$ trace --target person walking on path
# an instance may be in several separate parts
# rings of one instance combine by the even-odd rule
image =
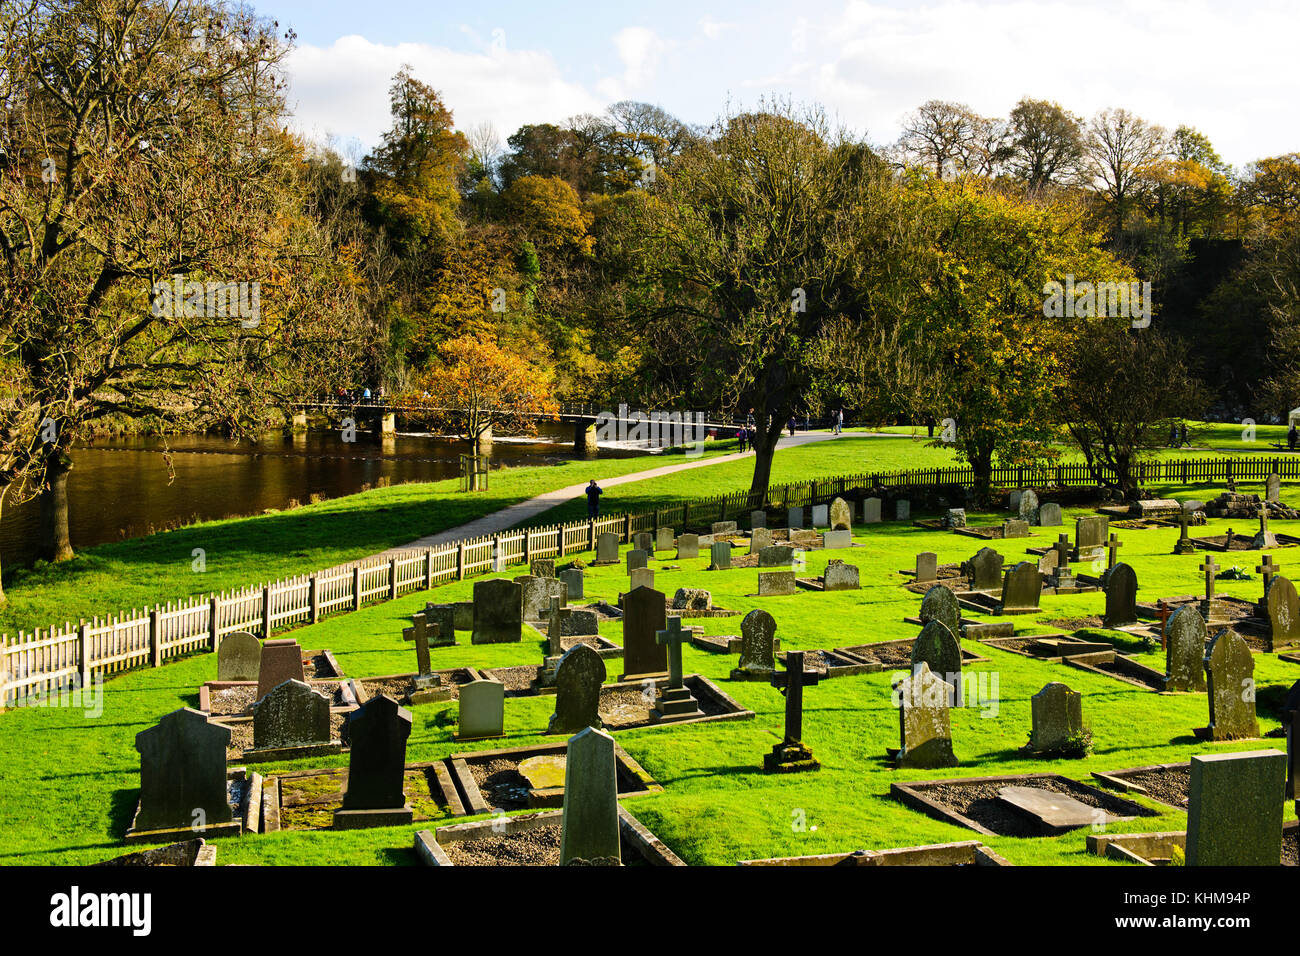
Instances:
[[[1297,440],[1300,436],[1297,431],[1296,425],[1292,423],[1289,428],[1287,435],[1288,450],[1294,452],[1296,448]]]
[[[842,408],[834,411],[833,414],[833,430],[835,435],[839,436],[842,432],[844,418]]]
[[[796,426],[796,419],[794,415],[791,415],[788,421],[787,426],[791,437],[795,436]]]
[[[743,426],[739,430],[737,435],[738,441],[738,450],[743,453],[746,449],[746,444],[748,437],[748,429]]]
[[[589,519],[593,519],[598,516],[599,506],[599,496],[603,493],[603,489],[599,487],[595,479],[591,479],[586,489],[586,493]]]

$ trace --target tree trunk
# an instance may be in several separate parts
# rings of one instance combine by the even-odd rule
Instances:
[[[969,448],[968,456],[973,472],[973,490],[979,501],[987,501],[991,493],[993,442],[972,442]]]
[[[51,563],[71,560],[75,555],[70,543],[68,520],[67,482],[73,461],[63,450],[55,448],[47,455],[40,501],[38,555]]]
[[[782,417],[773,415],[772,424],[767,427],[759,426],[756,430],[756,435],[753,445],[755,453],[755,464],[750,491],[751,502],[755,508],[760,508],[765,501],[770,481],[771,470],[777,443],[782,435]]]
[[[3,585],[3,576],[2,553],[0,553],[0,607],[7,605],[7,598],[4,592]],[[7,484],[0,488],[0,517],[2,519],[4,500],[10,487]]]

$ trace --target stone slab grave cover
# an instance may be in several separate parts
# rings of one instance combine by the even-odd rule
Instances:
[[[520,642],[522,638],[523,606],[522,589],[518,582],[502,578],[494,578],[475,582],[473,588],[473,625],[471,639],[472,644]]]
[[[789,507],[787,513],[787,528],[792,530],[802,528],[804,524],[804,508],[800,506],[798,507]]]
[[[776,673],[775,656],[775,632],[777,626],[772,614],[760,608],[749,611],[741,621],[741,643],[739,664],[731,672],[731,680],[768,680]]]
[[[1022,519],[1006,519],[1002,525],[1002,535],[1004,539],[1009,538],[1020,538],[1029,536],[1029,523]]]
[[[254,751],[274,750],[327,745],[331,744],[330,697],[317,691],[305,682],[291,679],[282,683],[253,705]]]
[[[838,559],[831,559],[828,563],[823,576],[823,587],[824,591],[860,590],[860,570],[856,565],[847,563]]]
[[[878,523],[881,521],[881,499],[875,497],[871,497],[864,500],[863,505],[863,524]]]
[[[379,826],[397,826],[412,822],[413,812],[406,800],[403,788],[405,771],[406,748],[412,724],[412,714],[387,695],[380,694],[370,699],[348,716],[348,735],[350,742],[348,782],[341,809],[334,813],[334,829],[350,829]]]
[[[795,594],[797,589],[794,570],[760,570],[758,574],[758,596],[778,596]]]
[[[900,715],[900,745],[898,751],[892,754],[898,768],[939,768],[955,766],[959,763],[952,749],[950,707],[956,689],[933,673],[926,662],[915,664],[911,674],[896,681],[893,686],[894,700]]]
[[[896,502],[895,510],[896,520],[901,521],[905,521],[910,520],[910,500],[900,500]]]
[[[852,532],[848,530],[836,530],[827,532],[822,535],[822,548],[827,550],[842,549],[852,547]]]
[[[803,689],[820,683],[821,673],[804,669],[804,651],[790,651],[785,656],[784,664],[786,670],[773,675],[770,680],[771,685],[780,691],[785,698],[784,719],[784,737],[782,742],[773,747],[772,751],[764,755],[764,768],[766,772],[794,772],[818,770],[820,765],[802,739]]]
[[[1102,515],[1094,515],[1076,518],[1075,549],[1071,557],[1071,561],[1082,562],[1096,561],[1104,558],[1106,542],[1109,531],[1109,517]]]
[[[264,641],[259,664],[257,698],[261,699],[275,687],[287,680],[303,681],[305,677],[301,648],[295,639],[280,639]]]
[[[629,575],[632,571],[648,567],[648,562],[649,552],[641,549],[634,548],[627,551],[625,556],[626,564],[626,570]],[[683,556],[679,552],[679,557]]]
[[[710,554],[710,570],[731,570],[731,544],[726,541],[719,541],[711,545]]]
[[[555,560],[552,558],[535,558],[530,562],[529,571],[531,576],[538,577],[556,578],[556,573]]]
[[[1022,493],[1017,503],[1016,510],[1018,519],[1024,522],[1026,526],[1037,523],[1039,503],[1036,493],[1031,489],[1026,489]]]
[[[750,526],[751,530],[767,527],[767,515],[765,511],[759,510],[751,511],[750,518]]]
[[[1186,866],[1278,866],[1281,858],[1286,755],[1275,749],[1257,751],[1191,756],[1186,855]]]
[[[578,600],[584,598],[584,571],[580,568],[570,568],[558,573],[559,580],[566,586],[569,600]]]
[[[1116,628],[1137,623],[1136,592],[1138,588],[1136,573],[1127,563],[1120,562],[1102,574],[1101,579],[1105,595],[1105,608],[1102,625],[1107,628]]]
[[[911,665],[914,671],[923,664],[939,679],[950,684],[955,692],[950,706],[964,707],[964,682],[962,676],[963,657],[959,640],[944,623],[936,619],[926,623],[913,643],[911,657]]]
[[[960,628],[960,608],[956,595],[949,589],[940,585],[935,585],[926,592],[922,599],[919,614],[919,619],[923,625],[933,620],[937,620],[944,624],[951,634],[959,638],[961,633]]]
[[[653,589],[654,585],[654,570],[647,567],[633,570],[629,576],[629,591],[634,591],[640,588],[648,588]]]
[[[1042,587],[1042,577],[1034,562],[1023,561],[1006,571],[1004,576],[1000,603],[998,607],[998,613],[1034,611],[1038,610]]]
[[[641,680],[663,676],[667,671],[667,653],[665,647],[657,643],[655,635],[666,627],[666,602],[664,593],[650,588],[640,587],[624,595],[623,606],[623,680]]]
[[[560,857],[561,865],[619,865],[621,861],[620,831],[615,746],[612,735],[591,727],[583,727],[569,740],[566,752]]]
[[[1060,505],[1054,502],[1044,502],[1039,506],[1037,525],[1041,527],[1054,527],[1062,525],[1062,513]]]
[[[825,504],[816,504],[812,506],[812,519],[811,523],[813,528],[820,528],[827,527],[829,523],[829,506]]]
[[[593,563],[597,565],[617,564],[618,560],[618,552],[620,540],[618,534],[611,532],[605,532],[598,535],[596,539],[596,557]]]
[[[221,682],[249,682],[259,680],[259,674],[262,650],[262,643],[255,635],[245,632],[233,632],[222,638],[218,651],[218,673],[217,680]]]
[[[1204,661],[1208,634],[1204,619],[1195,605],[1187,604],[1175,610],[1166,623],[1165,637],[1166,649],[1166,679],[1165,690],[1173,692],[1204,692],[1206,688]]]
[[[843,498],[835,497],[829,507],[829,521],[831,530],[840,530],[851,531],[852,527],[853,509]]]
[[[637,532],[632,537],[632,544],[634,549],[643,551],[648,555],[653,554],[655,542],[653,536],[650,532]]]
[[[226,754],[231,738],[231,728],[209,722],[201,712],[190,708],[180,708],[163,717],[156,725],[136,734],[135,746],[140,755],[140,796],[138,809],[129,834],[151,831],[194,828],[195,833],[226,827],[240,829],[228,801]]]
[[[567,605],[568,593],[564,582],[554,577],[540,577],[528,575],[515,577],[515,581],[520,587],[520,591],[523,619],[527,621],[539,621],[547,618],[552,598],[558,598],[563,606]]]
[[[969,588],[974,591],[995,591],[1003,586],[1003,556],[991,548],[983,547],[972,558],[962,564],[962,574],[967,580]]]
[[[1056,753],[1061,751],[1084,731],[1082,712],[1082,694],[1074,691],[1064,683],[1051,682],[1031,698],[1032,726],[1029,749],[1041,753]]]
[[[1274,575],[1269,585],[1266,600],[1271,627],[1271,644],[1273,649],[1283,648],[1300,643],[1300,598],[1293,583],[1288,579],[1280,575]]]
[[[794,558],[794,548],[789,545],[776,544],[762,548],[759,552],[758,567],[788,567],[792,565]]]
[[[462,741],[484,739],[504,736],[504,703],[505,685],[500,681],[480,679],[461,685],[458,694],[458,729],[455,740]]]
[[[749,544],[749,554],[757,554],[767,547],[771,546],[773,541],[773,536],[771,530],[764,527],[757,527],[751,533]]]
[[[922,584],[930,583],[937,580],[937,554],[933,552],[922,552],[917,554],[916,558],[914,582]]]
[[[672,550],[674,543],[674,529],[670,527],[661,527],[656,531],[655,546],[654,551],[667,551]]]
[[[424,609],[425,628],[429,647],[456,645],[455,633],[456,629],[456,605],[449,603],[436,603],[428,602]],[[411,640],[415,637],[414,628],[412,628]],[[404,628],[404,639],[406,633]]]
[[[1196,729],[1195,734],[1202,739],[1225,740],[1258,738],[1260,734],[1256,711],[1253,678],[1255,663],[1247,643],[1230,628],[1224,628],[1211,641],[1204,660],[1207,677],[1210,717],[1209,727]]]
[[[691,533],[683,533],[677,536],[677,554],[676,556],[678,560],[698,558],[699,552],[699,536]]]
[[[588,727],[602,727],[599,709],[601,687],[606,677],[606,667],[598,652],[585,643],[579,643],[565,653],[557,666],[555,683],[556,689],[555,709],[549,720],[547,733],[576,733]],[[659,602],[662,609],[662,595]]]
[[[1000,802],[1024,815],[1037,820],[1044,835],[1055,835],[1066,831],[1094,825],[1100,827],[1120,819],[1096,807],[1091,806],[1065,794],[1030,786],[1007,786],[999,789],[997,798]]]

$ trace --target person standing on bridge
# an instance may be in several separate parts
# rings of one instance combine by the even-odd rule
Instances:
[[[589,519],[593,519],[598,516],[599,506],[599,497],[604,491],[597,485],[596,479],[591,479],[586,489]]]

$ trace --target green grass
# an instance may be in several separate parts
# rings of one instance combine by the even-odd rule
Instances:
[[[783,698],[769,686],[727,680],[734,657],[685,648],[686,671],[706,674],[757,715],[755,720],[620,732],[617,741],[665,787],[663,793],[628,799],[627,807],[690,864],[730,864],[740,859],[884,848],[970,839],[973,833],[914,812],[887,797],[892,781],[1050,771],[1088,782],[1090,772],[1185,760],[1196,754],[1279,746],[1278,740],[1206,744],[1191,735],[1209,719],[1206,695],[1159,695],[1107,678],[974,645],[991,661],[971,668],[997,687],[996,713],[976,705],[953,713],[954,749],[962,765],[946,771],[894,771],[884,760],[885,746],[897,746],[898,718],[890,703],[890,673],[834,678],[805,692],[805,738],[824,767],[820,772],[782,776],[762,773],[762,758],[782,732]],[[92,718],[75,709],[23,708],[2,715],[6,745],[0,759],[0,862],[11,864],[84,864],[117,855],[139,784],[133,736],[176,707],[196,704],[198,684],[217,675],[214,656],[201,655],[163,667],[130,672],[107,682],[102,717]],[[656,573],[656,587],[670,594],[679,586],[706,586],[718,605],[743,613],[761,604],[775,616],[784,649],[827,648],[914,636],[917,629],[901,619],[916,612],[920,598],[901,587],[917,552],[932,549],[943,563],[968,558],[981,544],[974,539],[890,523],[855,530],[857,549],[809,554],[807,573],[818,573],[832,556],[848,559],[862,568],[862,591],[755,599],[755,570],[708,572],[706,556]],[[466,599],[473,591],[467,580],[337,617],[293,633],[302,646],[331,648],[349,677],[411,671],[415,658],[400,629],[426,600]],[[219,840],[218,862],[339,865],[409,863],[414,825],[365,831],[293,832]],[[538,697],[506,700],[506,739],[465,745],[453,742],[455,703],[415,707],[407,760],[430,760],[460,751],[540,742],[554,700]],[[1031,695],[1056,679],[1081,692],[1096,751],[1082,760],[1026,759],[1017,752],[1029,737]],[[1136,568],[1143,600],[1200,590],[1199,555],[1170,555],[1177,530],[1120,531],[1123,559]],[[1053,839],[986,838],[985,842],[1015,864],[1119,865],[1085,853],[1086,830]],[[462,632],[459,646],[433,651],[436,668],[540,663],[542,641],[472,647]],[[1300,667],[1259,654],[1256,672],[1264,732],[1280,726],[1271,706],[1300,675]],[[1019,628],[1051,629],[1050,619],[1100,614],[1104,597],[1095,593],[1045,599],[1047,611],[1015,620]],[[621,566],[588,569],[587,598],[614,599],[627,578]],[[1114,825],[1114,831],[1176,830],[1185,826],[1184,814],[1138,798],[1161,815]],[[996,542],[1009,562],[1055,537],[1056,529],[1038,529],[1036,538]],[[259,766],[260,771],[347,765],[337,757]],[[1219,583],[1219,592],[1257,599],[1261,584],[1256,580]],[[738,634],[740,617],[701,619],[710,634]],[[1300,554],[1281,549],[1273,555],[1289,571]],[[1227,559],[1253,573],[1256,554]],[[1300,522],[1274,521],[1274,530],[1300,533]],[[992,523],[1002,515],[971,513],[972,523]],[[621,626],[604,625],[605,636],[621,642]],[[1141,660],[1162,668],[1160,652],[1145,652]],[[1222,533],[1228,522],[1214,520],[1205,533]],[[611,679],[621,665],[610,661]]]

